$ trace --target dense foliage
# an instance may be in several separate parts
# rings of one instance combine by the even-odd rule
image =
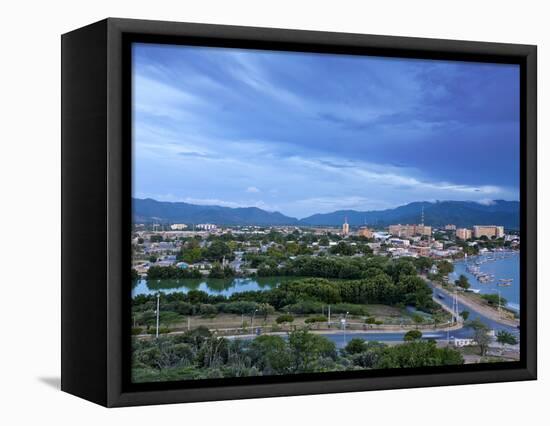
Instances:
[[[344,350],[338,351],[333,342],[324,337],[312,333],[306,329],[292,331],[285,337],[270,335],[259,336],[253,340],[246,340],[218,338],[207,329],[201,327],[178,336],[162,336],[157,339],[145,339],[133,338],[133,378],[135,382],[178,380],[289,374],[352,370],[371,368],[399,368],[463,364],[463,359],[459,352],[451,349],[439,349],[433,341],[417,341],[396,346],[389,346],[376,342],[366,342],[359,339],[352,339]]]
[[[196,278],[201,278],[202,276],[199,270],[195,269],[182,269],[175,266],[162,267],[158,266],[151,266],[147,272],[147,276],[149,280],[163,279],[173,279]]]
[[[481,297],[483,299],[490,305],[493,306],[506,306],[508,300],[502,297],[498,294],[490,293],[492,294],[482,294]]]
[[[378,268],[370,268],[371,278],[356,280],[339,280],[331,281],[319,278],[306,278],[282,283],[277,287],[270,290],[235,293],[228,297],[220,295],[210,295],[200,290],[192,290],[187,293],[179,293],[161,294],[161,323],[166,324],[183,320],[182,315],[214,315],[218,313],[250,314],[257,310],[261,313],[277,311],[300,315],[305,314],[319,314],[327,304],[331,304],[331,311],[335,314],[348,312],[352,315],[368,315],[365,304],[409,305],[431,313],[437,308],[431,297],[431,290],[424,280],[413,274],[414,268],[411,264],[403,262],[400,264],[393,264],[388,270],[389,274]],[[156,295],[139,295],[133,298],[133,313],[141,325],[151,325],[153,320],[156,300]],[[157,268],[164,270],[169,268]],[[172,268],[179,271],[187,271]]]

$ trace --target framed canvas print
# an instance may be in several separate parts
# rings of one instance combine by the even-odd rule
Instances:
[[[120,406],[536,379],[536,46],[117,19],[107,19],[62,36],[62,390],[107,406]]]

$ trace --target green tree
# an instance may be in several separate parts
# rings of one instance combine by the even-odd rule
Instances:
[[[407,342],[419,340],[422,338],[422,332],[419,330],[411,330],[406,333],[405,334],[403,340]]]
[[[231,277],[234,276],[234,271],[228,266],[222,267],[220,264],[216,262],[212,266],[209,273],[209,278],[218,278],[218,279]]]
[[[275,313],[275,311],[274,307],[267,303],[262,303],[258,305],[258,312],[264,317],[264,321],[267,321],[268,316]]]
[[[433,266],[434,262],[434,260],[428,257],[422,256],[419,257],[414,259],[414,263],[416,267],[421,273],[425,273],[426,272]]]
[[[467,277],[465,275],[461,274],[457,280],[455,280],[455,285],[456,285],[466,290],[470,288],[470,284]]]
[[[184,248],[181,250],[179,258],[185,262],[191,264],[193,264],[202,260],[203,256],[202,249],[199,247],[194,247],[192,248]]]
[[[442,275],[447,275],[453,272],[454,270],[454,265],[450,262],[446,260],[442,260],[437,264],[439,272]]]
[[[292,371],[295,373],[303,373],[323,370],[317,366],[324,358],[328,358],[335,360],[337,356],[336,348],[334,343],[324,337],[310,333],[306,330],[297,330],[289,333],[288,342],[290,348],[292,359]]]
[[[205,254],[206,258],[212,261],[216,261],[221,262],[225,256],[225,258],[229,258],[231,253],[229,246],[224,242],[220,240],[216,240],[211,243],[206,250]]]
[[[423,323],[424,321],[424,317],[421,315],[417,313],[416,313],[412,315],[412,319],[413,321],[417,326]]]
[[[373,368],[412,368],[429,366],[448,365],[462,365],[464,361],[461,354],[456,350],[448,348],[437,348],[435,340],[429,340],[427,341],[415,341],[391,347],[384,348],[378,360]]]
[[[292,361],[291,352],[284,339],[279,336],[267,335],[263,335],[254,339],[251,344],[249,353],[252,363],[266,375],[273,374],[282,374],[287,373],[291,369]]]
[[[354,338],[349,341],[345,348],[345,352],[349,354],[356,354],[364,351],[367,347],[366,341],[362,339],[358,338]]]
[[[356,253],[355,252],[355,248],[349,244],[345,242],[341,241],[335,246],[333,247],[328,251],[332,254],[339,254],[343,256],[351,256]]]
[[[497,342],[504,345],[516,345],[518,342],[517,338],[511,333],[505,330],[501,330],[496,333]]]
[[[391,276],[394,282],[400,282],[404,276],[416,276],[417,270],[415,265],[408,259],[399,259],[388,264],[386,272]]]
[[[462,317],[464,321],[467,321],[469,317],[470,313],[470,312],[466,310],[462,310],[464,311],[460,312],[460,316]]]
[[[490,336],[488,334],[489,329],[483,322],[477,319],[467,322],[466,326],[473,329],[474,331],[473,339],[477,344],[480,350],[480,355],[484,357],[486,353],[491,340]]]

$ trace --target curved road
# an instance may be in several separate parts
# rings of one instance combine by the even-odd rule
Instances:
[[[371,341],[384,341],[389,342],[402,341],[405,333],[403,332],[390,332],[386,333],[373,331],[374,332],[349,332],[329,333],[319,333],[335,343],[339,347],[343,347],[353,338],[359,338]],[[470,312],[468,320],[479,319],[491,329],[497,331],[504,330],[514,334],[519,340],[519,329],[506,325],[497,322],[471,307],[465,305],[458,301],[458,308],[459,312],[465,310]],[[435,297],[437,297],[439,302],[445,304],[451,311],[452,303],[452,296],[443,291],[433,287],[429,282]],[[470,338],[473,334],[473,330],[464,326],[463,328],[449,331],[449,338]],[[423,334],[423,339],[447,340],[448,335],[446,329],[439,331],[429,331]]]

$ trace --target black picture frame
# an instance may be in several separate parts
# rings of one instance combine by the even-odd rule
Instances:
[[[537,323],[537,228],[536,156],[537,146],[537,46],[525,45],[383,36],[109,18],[63,35],[62,42],[62,390],[108,407],[371,390],[511,381],[536,379]],[[327,373],[300,375],[137,384],[130,383],[130,323],[131,113],[130,44],[137,41],[146,42],[275,50],[337,53],[520,64],[521,137],[520,172],[521,281],[520,304],[521,359],[517,362],[417,369]]]

